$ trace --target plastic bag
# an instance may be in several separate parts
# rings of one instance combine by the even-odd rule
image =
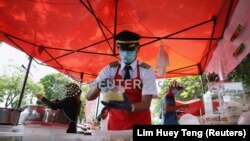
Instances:
[[[161,44],[157,57],[156,66],[157,72],[157,76],[165,76],[166,74],[166,66],[170,65],[169,64],[169,59],[167,54],[164,49],[162,45]]]
[[[111,79],[110,82],[109,86],[104,89],[101,90],[103,91],[101,91],[103,95],[103,101],[107,102],[112,101],[120,101],[120,102],[124,101],[123,93],[125,92],[125,88],[121,86],[115,86],[114,82]]]
[[[112,101],[120,101],[120,102],[124,101],[123,92],[124,94],[124,88],[122,87],[116,87],[113,89],[108,90],[106,93],[103,93],[103,101],[107,102]]]
[[[179,121],[179,124],[182,125],[200,125],[199,119],[195,116],[194,116],[191,114],[185,114],[182,116],[181,117]]]
[[[241,114],[238,121],[238,125],[250,125],[250,111],[246,112],[245,112]]]

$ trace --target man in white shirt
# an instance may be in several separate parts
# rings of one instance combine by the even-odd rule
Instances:
[[[139,51],[140,47],[139,40],[141,36],[133,32],[125,30],[116,35],[116,40],[120,55],[121,61],[116,61],[111,63],[104,68],[99,74],[96,80],[97,84],[107,84],[104,86],[107,86],[108,81],[111,80],[115,86],[121,86],[125,87],[124,97],[124,101],[114,101],[106,102],[102,101],[102,104],[108,108],[109,117],[108,126],[108,130],[125,130],[132,129],[133,125],[151,124],[151,120],[150,107],[152,98],[157,95],[157,92],[155,80],[155,74],[152,68],[147,64],[137,60],[137,55]],[[102,89],[101,85],[96,85],[98,86],[90,90],[87,95],[87,100],[93,100],[97,98],[100,94],[101,89]]]

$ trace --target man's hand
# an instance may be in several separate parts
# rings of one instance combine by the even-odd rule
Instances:
[[[97,120],[98,121],[100,122],[103,118],[103,120],[107,118],[108,114],[108,109],[109,108],[105,107],[100,111],[102,112],[98,115]]]
[[[128,96],[124,93],[123,94],[124,100],[123,102],[117,101],[111,101],[107,103],[108,102],[102,101],[100,102],[105,106],[109,108],[119,109],[124,110],[128,112],[132,112],[134,111],[134,107],[130,101]]]
[[[44,96],[42,94],[37,94],[35,95],[40,101]]]

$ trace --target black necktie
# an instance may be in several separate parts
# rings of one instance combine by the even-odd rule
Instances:
[[[130,79],[130,74],[129,70],[133,68],[129,65],[127,65],[124,67],[125,71],[125,75],[124,80],[129,79]]]

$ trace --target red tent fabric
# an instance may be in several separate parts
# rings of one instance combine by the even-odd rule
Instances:
[[[140,53],[138,59],[142,60],[150,65],[156,70],[156,58],[159,46],[163,45],[169,57],[170,65],[166,67],[167,73],[164,77],[171,77],[193,75],[198,75],[203,72],[217,44],[218,40],[222,38],[225,27],[238,2],[237,0],[78,0],[1,0],[0,5],[0,41],[7,43],[35,58],[42,62],[41,64],[50,66],[71,77],[80,82],[87,82],[95,78],[103,67],[109,63],[119,58],[118,52],[113,37],[119,32],[126,29],[136,32],[142,36]]]
[[[250,28],[249,24],[250,18],[250,1],[246,0],[242,0],[240,1],[239,1],[235,10],[231,18],[230,17],[230,22],[227,26],[224,33],[223,37],[218,43],[218,45],[214,52],[212,57],[207,67],[206,68],[206,72],[214,72],[218,74],[220,78],[220,80],[225,80],[227,79],[227,75],[233,71],[242,61],[250,52]],[[238,33],[234,40],[231,40],[232,35],[234,35],[235,31],[239,25],[242,26],[242,31]],[[239,47],[242,44],[246,45],[244,49],[235,54],[239,48]]]

